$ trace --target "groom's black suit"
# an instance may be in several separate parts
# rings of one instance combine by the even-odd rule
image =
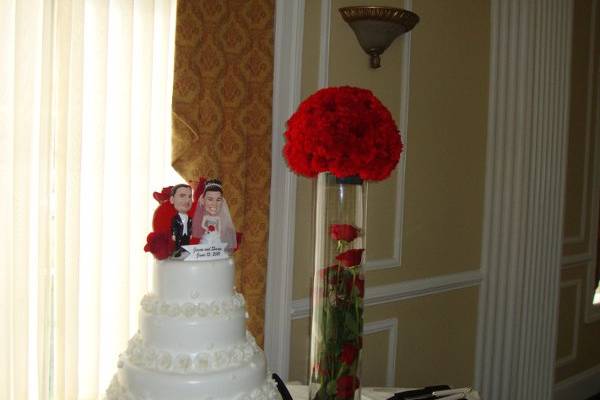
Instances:
[[[184,234],[184,224],[178,212],[172,219],[172,227],[171,225],[172,234],[175,238],[175,250],[180,249],[182,245],[188,245],[191,234],[192,224],[192,218],[188,217],[187,224],[187,234]]]

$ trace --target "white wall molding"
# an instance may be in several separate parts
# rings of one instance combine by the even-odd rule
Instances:
[[[318,88],[324,88],[328,86],[329,76],[329,51],[331,27],[331,18],[332,0],[321,0],[320,31],[320,49],[319,54],[318,77]]]
[[[573,311],[574,316],[572,329],[573,331],[573,339],[570,353],[564,357],[556,360],[556,367],[561,367],[574,361],[577,357],[578,341],[580,322],[581,297],[582,287],[582,283],[581,279],[576,279],[567,281],[561,282],[560,286],[561,290],[568,287],[575,287],[575,308]]]
[[[596,19],[596,1],[592,1],[592,11],[590,15],[590,27],[589,48],[588,53],[589,57],[588,68],[588,82],[586,98],[587,103],[586,114],[584,154],[583,185],[581,192],[581,208],[578,233],[576,235],[564,238],[564,244],[585,243],[585,230],[588,219],[588,207],[587,202],[589,186],[588,181],[590,170],[589,165],[591,156],[590,142],[593,117],[596,113],[592,108],[594,93],[594,88],[592,84],[596,70],[595,65],[595,41],[596,37],[595,33]],[[593,202],[591,207],[596,207]],[[589,226],[593,226],[597,223],[595,223]]]
[[[265,307],[265,351],[271,371],[275,371],[284,379],[288,378],[291,322],[289,317],[291,301],[291,291],[293,268],[293,253],[296,197],[296,177],[288,169],[282,154],[284,142],[283,135],[286,121],[296,108],[300,99],[300,86],[304,16],[304,0],[276,0],[275,26],[273,104],[272,157],[269,235],[266,302]]]
[[[381,320],[370,322],[365,324],[363,329],[364,335],[388,331],[388,349],[387,353],[388,357],[386,369],[386,386],[391,387],[395,386],[396,367],[397,349],[398,327],[398,318],[393,318],[389,319]]]
[[[364,302],[366,307],[400,301],[418,297],[436,294],[470,287],[479,285],[483,279],[480,270],[474,270],[465,272],[423,279],[414,280],[386,285],[370,287],[366,287]],[[291,310],[291,315],[292,319],[300,319],[309,317],[309,297],[292,301]]]
[[[593,152],[593,157],[592,188],[589,226],[591,227],[589,240],[592,257],[587,267],[584,302],[585,301],[584,319],[586,323],[590,323],[600,321],[600,304],[593,305],[594,294],[596,289],[596,268],[598,260],[599,251],[598,246],[598,226],[600,219],[600,212],[599,208],[600,202],[600,140],[595,140]],[[596,77],[596,84],[594,98],[597,105],[600,100],[600,63],[595,57],[597,46],[594,40],[596,35],[591,34],[590,56],[595,62],[594,74],[590,75],[589,82],[594,82],[590,79]],[[595,127],[593,134],[595,138],[600,137],[600,112],[599,107],[596,107],[593,119]],[[595,33],[598,0],[592,0],[592,13],[591,30]],[[594,85],[590,84],[590,88]]]
[[[600,392],[600,365],[571,377],[558,383],[554,387],[554,391],[553,400],[584,400]]]
[[[394,236],[393,253],[392,257],[372,260],[366,260],[363,267],[365,271],[381,270],[386,269],[397,268],[401,266],[400,249],[397,244],[397,238],[396,233]],[[369,256],[365,253],[365,258]]]
[[[411,38],[411,31],[399,37],[403,44],[401,66],[402,86],[400,98],[399,123],[399,127],[404,147],[402,155],[396,171],[396,192],[393,249],[392,257],[380,259],[369,259],[368,250],[365,254],[365,260],[364,267],[365,271],[395,268],[401,267],[402,261],[402,254],[404,210],[404,201],[405,197],[404,188],[408,141],[408,123],[410,94]],[[407,10],[412,10],[412,0],[404,0],[403,8]],[[367,185],[367,193],[366,197],[368,202],[368,182]],[[368,205],[366,209],[368,212]]]
[[[585,293],[584,298],[585,303],[584,312],[584,321],[588,324],[600,321],[600,304],[594,304],[593,301],[596,288],[594,284],[596,283],[595,276],[595,262],[588,264],[586,275]]]
[[[490,80],[485,205],[482,257],[484,276],[480,299],[475,385],[485,400],[521,399],[534,400],[551,398],[553,386],[562,243],[569,89],[571,33],[573,0],[491,0]]]
[[[593,255],[589,253],[583,253],[579,254],[567,256],[563,256],[561,260],[562,267],[563,269],[572,267],[591,262],[593,259]]]

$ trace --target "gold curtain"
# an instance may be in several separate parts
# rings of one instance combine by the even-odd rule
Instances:
[[[224,190],[237,230],[244,234],[241,248],[236,254],[236,286],[245,296],[250,317],[248,327],[259,343],[263,344],[264,308],[267,256],[268,224],[271,161],[271,103],[272,99],[274,0],[178,0],[173,96],[173,167],[187,180],[195,180],[198,176],[219,177],[224,181]]]

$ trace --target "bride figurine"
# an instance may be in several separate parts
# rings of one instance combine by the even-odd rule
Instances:
[[[231,251],[237,247],[236,238],[236,231],[232,221],[226,201],[223,195],[223,190],[221,181],[216,179],[206,181],[204,189],[198,201],[198,206],[192,219],[192,235],[200,239],[200,244],[206,244],[223,245],[227,250]]]

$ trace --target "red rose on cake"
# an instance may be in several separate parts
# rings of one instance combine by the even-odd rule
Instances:
[[[147,243],[144,247],[144,252],[151,252],[158,260],[162,260],[168,258],[173,252],[175,248],[175,242],[171,238],[170,233],[158,232],[150,232],[147,237]]]

